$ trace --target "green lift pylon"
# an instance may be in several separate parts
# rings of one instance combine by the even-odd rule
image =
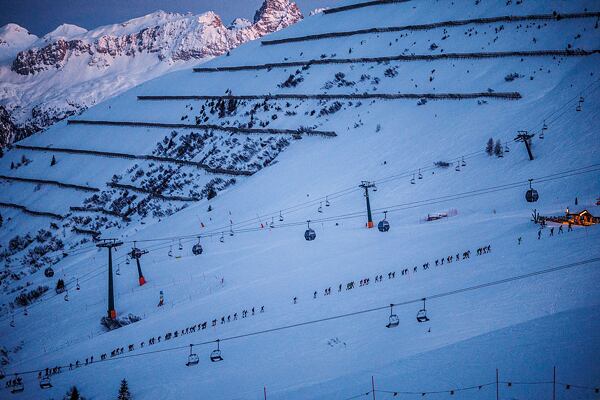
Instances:
[[[115,319],[117,315],[115,308],[114,301],[113,275],[112,270],[112,249],[124,244],[116,239],[101,239],[97,246],[97,247],[102,248],[108,248],[108,317],[111,319]]]

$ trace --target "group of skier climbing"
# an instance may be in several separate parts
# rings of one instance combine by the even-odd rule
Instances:
[[[455,261],[470,259],[471,250],[462,252],[462,258],[460,252],[454,255],[450,255],[434,260],[435,266],[442,266],[444,263],[449,264]],[[346,291],[351,290],[358,286],[359,287],[367,286],[371,282],[369,277],[358,280],[358,282],[354,281],[346,282],[345,287]],[[476,252],[478,256],[490,253],[491,251],[491,244],[477,248]],[[383,274],[377,274],[374,278],[374,283],[380,283],[385,279]],[[332,287],[328,287],[323,290],[323,296],[329,296],[332,292]],[[401,276],[408,276],[410,272],[410,268],[405,268],[400,271]],[[394,279],[396,271],[387,272],[387,280]],[[430,266],[429,261],[421,265],[422,270],[428,270]],[[339,294],[345,285],[341,283],[337,285],[337,291]],[[418,272],[420,266],[415,266],[411,269],[413,274]],[[312,296],[313,299],[317,299],[319,291],[315,290]],[[298,297],[296,296],[291,299],[293,304],[298,304]]]
[[[173,339],[202,330],[207,329],[209,322],[204,321],[179,330],[175,330],[158,336],[152,337],[145,341],[139,342],[139,349],[143,348],[148,345],[149,346],[165,341]],[[238,312],[225,316],[221,316],[220,319],[216,318],[210,322],[212,327],[216,327],[219,323],[224,324],[238,320]],[[265,306],[253,307],[249,309],[243,309],[239,316],[245,318],[256,314],[265,312]],[[112,350],[110,354],[104,353],[100,355],[100,361],[119,356],[125,354],[125,347],[120,347]],[[85,359],[84,364],[78,360],[69,364],[69,370],[73,370],[82,366],[86,366],[94,362],[94,356]],[[51,376],[47,373],[61,373],[61,367],[55,367],[50,369],[46,369],[46,376]],[[136,348],[134,343],[127,345],[127,352],[133,352]],[[39,377],[41,380],[41,371]]]

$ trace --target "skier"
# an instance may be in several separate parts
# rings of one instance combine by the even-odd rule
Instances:
[[[297,297],[294,297],[293,300],[293,304],[297,304]]]
[[[563,232],[563,228],[562,223],[559,227],[558,234],[562,234]]]
[[[540,240],[541,236],[541,230],[542,229],[538,230],[538,240]]]
[[[551,227],[550,232],[550,236],[554,236],[554,227]]]
[[[316,299],[317,297],[317,291],[315,291],[314,290],[313,299]]]
[[[518,245],[520,245],[522,240],[522,238],[520,237],[518,237]]]
[[[342,284],[339,284],[338,291],[339,292],[341,292],[342,288]]]
[[[264,306],[261,306],[260,313],[264,313]]]
[[[570,220],[568,223],[568,232],[569,232],[573,230],[572,227],[572,223]]]

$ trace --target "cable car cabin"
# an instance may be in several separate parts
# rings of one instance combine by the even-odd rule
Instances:
[[[202,254],[203,250],[202,246],[198,243],[192,247],[192,252],[194,255],[198,255]]]
[[[310,228],[308,228],[305,232],[304,236],[307,241],[310,241],[315,240],[316,236],[316,234],[314,230]]]
[[[386,220],[381,220],[378,224],[378,230],[381,232],[388,232],[390,228],[390,225],[388,221]]]
[[[530,188],[532,189],[527,190],[525,197],[527,202],[537,202],[539,198],[539,194],[538,194],[537,190]]]
[[[42,378],[39,383],[41,389],[47,389],[52,387],[52,385],[48,376],[46,376]]]

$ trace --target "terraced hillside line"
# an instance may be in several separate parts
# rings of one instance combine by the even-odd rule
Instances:
[[[200,168],[210,173],[237,176],[250,176],[254,172],[248,171],[233,170],[221,168],[215,168],[198,162],[182,160],[171,158],[148,155],[136,155],[124,153],[106,152],[93,150],[60,148],[54,147],[47,147],[23,145],[15,144],[14,147],[18,149],[34,151],[50,152],[93,156],[134,160],[156,161]]]
[[[72,229],[75,233],[86,235],[91,235],[95,240],[95,238],[100,236],[101,235],[100,232],[85,229],[74,226]]]
[[[345,6],[331,8],[323,10],[323,14],[331,14],[356,9],[373,6],[388,4],[399,3],[403,3],[408,2],[413,0],[374,0],[370,1],[362,2]]]
[[[454,27],[475,24],[486,24],[502,22],[538,21],[551,20],[594,18],[600,17],[600,12],[584,12],[582,13],[552,14],[544,14],[517,16],[513,16],[509,15],[493,17],[461,20],[452,20],[433,23],[410,25],[391,27],[382,27],[340,32],[329,32],[325,33],[261,41],[261,45],[274,45],[295,42],[309,41],[325,39],[377,33],[385,33],[407,31],[414,31],[427,30],[445,27]]]
[[[146,127],[153,128],[176,128],[191,129],[216,130],[240,134],[264,134],[279,135],[283,134],[294,135],[317,135],[329,137],[334,137],[338,135],[335,132],[329,131],[321,131],[311,130],[305,131],[289,129],[249,128],[228,127],[216,125],[200,125],[192,124],[170,123],[149,122],[141,121],[117,121],[95,120],[89,120],[76,119],[72,120],[68,120],[68,124],[95,125],[118,126]]]
[[[193,202],[199,201],[202,199],[196,197],[176,196],[163,195],[158,193],[153,192],[149,190],[131,185],[109,182],[107,186],[120,189],[125,189],[130,190],[141,193],[146,194],[152,197],[168,201],[172,201]]]
[[[0,202],[0,207],[4,207],[8,208],[17,209],[27,214],[34,216],[39,216],[48,217],[56,219],[63,220],[64,216],[54,213],[49,212],[37,211],[29,209],[24,206],[14,203],[10,203]]]
[[[310,60],[237,66],[209,67],[197,67],[192,70],[198,73],[227,72],[231,72],[247,70],[254,70],[295,67],[308,67],[314,65],[341,64],[376,63],[381,63],[395,61],[407,62],[448,60],[501,58],[516,57],[575,57],[588,56],[600,53],[600,49],[592,50],[543,50],[521,51],[482,52],[464,53],[447,53],[428,55],[424,54],[416,55],[402,55],[375,57],[347,58],[343,59],[314,59]]]
[[[109,210],[102,208],[91,208],[75,206],[71,206],[70,211],[78,212],[82,212],[99,213],[116,217],[120,218],[126,221],[130,219],[122,215],[117,212]]]
[[[252,95],[227,95],[223,96],[207,95],[173,96],[138,96],[138,100],[150,100],[154,101],[169,100],[304,100],[308,99],[323,100],[367,100],[371,99],[386,100],[400,100],[419,99],[442,100],[456,100],[486,98],[493,98],[511,100],[517,100],[523,97],[519,92],[477,92],[473,93],[401,93],[383,94],[379,93],[347,94],[310,94],[312,95],[298,94]]]
[[[29,178],[10,176],[0,175],[0,179],[12,181],[31,183],[39,184],[56,186],[62,188],[66,188],[71,189],[88,192],[99,192],[100,189],[88,186],[79,185],[75,184],[63,183],[58,181],[50,180],[45,180]]]

